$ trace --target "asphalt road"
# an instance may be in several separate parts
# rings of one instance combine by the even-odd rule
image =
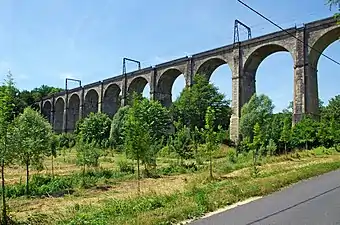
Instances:
[[[279,192],[274,193],[260,199],[214,215],[210,217],[192,222],[190,225],[201,225],[205,224],[214,225],[286,225],[340,225],[340,169],[312,179],[300,182]]]

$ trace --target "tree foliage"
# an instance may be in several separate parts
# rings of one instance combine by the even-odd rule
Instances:
[[[84,142],[88,143],[92,143],[96,145],[98,147],[103,147],[101,148],[107,147],[108,142],[110,134],[111,124],[111,120],[106,114],[102,113],[90,113],[90,115],[84,119],[82,123],[78,126],[80,131],[78,135],[80,139]]]
[[[14,152],[11,148],[15,144],[17,140],[12,139],[11,131],[12,127],[13,114],[15,106],[14,103],[13,95],[12,91],[15,89],[13,79],[10,73],[7,76],[7,80],[5,80],[4,84],[0,90],[0,157],[1,163],[2,195],[2,215],[1,224],[7,224],[7,211],[5,193],[5,165],[12,163],[14,158]]]
[[[29,168],[31,165],[36,166],[41,166],[43,161],[44,156],[50,154],[50,144],[52,133],[52,127],[39,113],[29,107],[24,110],[24,112],[17,117],[14,122],[15,124],[14,133],[15,137],[18,141],[16,152],[17,158],[20,163],[26,166],[26,194],[29,194]]]
[[[85,168],[86,166],[91,167],[98,167],[99,165],[99,158],[102,154],[102,150],[97,147],[93,142],[85,142],[81,140],[80,140],[76,146],[77,154],[77,164],[84,167],[84,171],[83,171],[85,174]]]
[[[310,117],[308,116],[304,116],[303,119],[296,124],[293,129],[293,143],[298,147],[305,147],[305,149],[309,149],[310,146],[317,141],[317,137],[318,123]]]
[[[151,137],[149,131],[149,124],[146,124],[146,121],[143,120],[143,113],[141,112],[142,106],[142,100],[136,95],[134,95],[132,106],[129,110],[127,117],[127,122],[126,120],[127,125],[125,131],[125,148],[129,157],[137,161],[137,170],[138,188],[138,192],[140,192],[140,185],[139,181],[140,177],[140,162],[144,163],[148,162],[149,152],[150,147],[151,143]]]
[[[284,148],[286,154],[287,151],[287,147],[291,141],[292,135],[292,122],[290,118],[285,118],[284,121],[283,128],[281,132],[280,139],[280,141],[284,143]]]
[[[194,80],[194,84],[190,87],[186,87],[181,93],[177,100],[173,104],[171,108],[175,120],[188,127],[193,131],[196,127],[200,129],[204,128],[205,124],[205,115],[208,107],[210,106],[214,110],[216,115],[216,119],[214,123],[214,128],[216,131],[220,124],[224,130],[227,130],[229,126],[229,122],[231,114],[230,101],[226,100],[224,95],[218,92],[218,88],[211,84],[209,82],[204,76],[199,75],[195,75]]]
[[[191,147],[192,140],[191,137],[191,132],[190,128],[185,125],[179,124],[181,123],[176,123],[176,132],[170,137],[168,145],[169,145],[171,151],[174,152],[179,156],[181,160],[189,159],[193,157],[194,153]]]
[[[214,177],[213,176],[212,170],[212,153],[218,149],[219,145],[219,138],[218,134],[214,129],[215,116],[215,112],[210,105],[207,109],[205,119],[205,128],[204,133],[206,144],[206,151],[208,152],[209,156],[209,162],[210,178]]]
[[[329,121],[333,119],[336,121],[334,122],[340,123],[340,95],[338,95],[331,99],[330,98],[328,105],[322,110],[321,117],[325,120]]]
[[[249,137],[251,141],[252,141],[254,134],[254,129],[255,123],[259,125],[261,129],[266,129],[266,123],[267,125],[270,120],[273,113],[274,105],[273,105],[271,100],[267,96],[263,95],[258,95],[258,97],[255,93],[251,98],[248,103],[244,104],[244,105],[241,110],[240,127],[240,132],[243,138],[244,137]]]
[[[119,150],[123,147],[124,143],[124,136],[127,118],[128,113],[129,109],[129,106],[125,106],[120,108],[119,109],[113,117],[111,126],[110,135],[110,139],[111,143],[115,149],[119,149]]]

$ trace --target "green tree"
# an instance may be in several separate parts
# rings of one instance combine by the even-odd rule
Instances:
[[[310,149],[308,148],[317,141],[318,122],[308,116],[304,116],[304,118],[294,126],[293,131],[293,139],[296,146],[300,146],[304,145],[305,149]]]
[[[77,156],[77,165],[82,166],[82,186],[86,186],[85,181],[86,165],[88,167],[98,167],[99,165],[99,158],[102,154],[102,150],[98,148],[96,144],[93,142],[86,142],[82,139],[79,139],[79,141],[76,146]]]
[[[284,143],[284,147],[285,155],[287,152],[287,145],[290,144],[292,135],[292,122],[290,118],[285,118],[284,122],[283,127],[280,138],[280,141]]]
[[[260,148],[263,147],[264,142],[263,137],[263,133],[260,126],[258,122],[254,125],[253,131],[254,137],[253,135],[253,140],[251,146],[253,150],[253,159],[254,175],[256,176],[258,175],[257,162],[258,157]]]
[[[253,151],[254,149],[257,153],[258,151],[263,144],[264,143],[263,136],[264,138],[263,133],[259,124],[260,123],[256,123],[254,126],[253,131],[254,129],[254,135],[252,145]]]
[[[269,153],[271,156],[274,155],[277,149],[277,146],[274,140],[273,139],[269,139],[269,141],[267,147],[266,147],[269,152]]]
[[[209,82],[204,76],[199,75],[195,75],[194,80],[194,84],[190,87],[185,87],[177,99],[170,108],[172,112],[175,120],[188,127],[193,131],[196,127],[200,129],[204,128],[205,124],[205,114],[209,105],[214,109],[216,117],[214,124],[214,129],[217,130],[219,124],[225,130],[227,130],[229,126],[229,122],[231,114],[230,101],[225,99],[224,95],[218,92],[218,88],[211,84]]]
[[[11,144],[15,144],[18,140],[11,140],[12,136],[11,133],[13,116],[15,107],[14,103],[13,94],[13,90],[15,89],[13,79],[11,74],[9,73],[6,80],[5,80],[4,84],[0,90],[0,151],[1,163],[2,195],[2,217],[1,224],[7,224],[7,212],[6,208],[5,187],[5,172],[4,174],[5,165],[11,164],[13,160],[14,154],[15,153],[11,148]]]
[[[109,140],[111,125],[111,119],[106,114],[102,113],[90,113],[90,115],[84,119],[79,128],[80,132],[79,131],[78,137],[82,139],[82,141],[86,142],[87,143],[92,143],[101,148],[107,147],[108,140]]]
[[[336,120],[332,119],[330,122],[330,127],[329,125],[331,137],[333,146],[334,146],[337,151],[339,151],[340,137],[340,124],[334,121]]]
[[[47,85],[43,85],[37,88],[34,88],[31,92],[31,94],[35,102],[37,102],[41,100],[41,98],[50,96],[51,95],[62,91],[64,89],[60,88],[52,87]]]
[[[15,86],[15,84],[11,74],[9,71],[7,78],[7,80],[4,85],[0,86],[0,92],[4,93],[8,96],[7,100],[7,104],[10,105],[11,105],[11,109],[12,111],[9,117],[9,118],[11,121],[23,111],[24,107],[26,107],[25,103],[19,98],[19,91]]]
[[[329,102],[327,106],[325,106],[321,113],[321,118],[327,121],[329,121],[333,119],[336,121],[334,122],[340,123],[340,95],[338,95],[329,100]]]
[[[244,104],[244,105],[241,110],[240,127],[240,132],[242,136],[242,138],[249,137],[251,141],[252,141],[254,134],[254,127],[257,122],[261,129],[265,130],[266,126],[270,120],[273,113],[274,106],[271,101],[269,97],[262,95],[257,96],[255,93],[251,98],[248,103]]]
[[[124,144],[124,132],[126,125],[127,117],[130,106],[123,106],[125,107],[121,107],[113,117],[111,125],[110,136],[110,141],[113,147],[117,150],[121,150],[121,149]]]
[[[149,132],[153,140],[157,140],[158,141],[162,139],[163,137],[168,136],[170,130],[171,120],[170,114],[168,109],[162,106],[160,102],[158,101],[149,100],[145,98],[142,99],[141,106],[142,117],[141,119],[145,121],[145,123],[149,124],[148,129],[149,127]]]
[[[327,120],[323,119],[320,121],[319,128],[317,132],[317,137],[321,144],[326,147],[329,148],[333,146],[337,149],[340,142],[340,124],[335,121],[334,118],[329,119],[331,120]]]
[[[144,98],[140,95],[135,93],[132,97],[133,97],[134,101],[138,101],[138,109],[134,108],[139,112],[138,118],[145,124],[149,134],[153,141],[152,143],[161,142],[163,138],[168,136],[170,130],[171,120],[169,110],[161,105],[160,102],[151,100]],[[131,107],[129,106],[120,109],[114,117],[112,121],[111,129],[110,134],[110,139],[113,144],[116,148],[120,146],[124,143],[124,138],[125,132],[127,125],[127,116]],[[157,143],[154,147],[159,145]]]
[[[183,125],[180,123],[175,123],[176,131],[170,138],[169,141],[169,147],[171,151],[176,153],[179,157],[182,165],[184,159],[189,159],[193,157],[193,152],[191,146],[192,143],[191,134],[190,128],[185,125]]]
[[[218,133],[214,130],[215,113],[213,109],[209,106],[207,109],[206,115],[205,118],[205,128],[204,133],[206,144],[206,151],[208,152],[209,156],[209,162],[210,178],[214,177],[213,176],[212,170],[213,172],[212,163],[212,153],[218,149],[219,143]]]
[[[143,119],[143,113],[141,110],[142,100],[134,94],[133,102],[127,116],[127,125],[125,131],[125,148],[127,152],[127,156],[137,161],[137,173],[138,191],[139,194],[140,190],[140,162],[148,162],[148,157],[150,156],[149,152],[151,144],[152,139],[149,133],[149,125]]]
[[[319,128],[317,132],[317,138],[320,142],[321,145],[327,148],[333,146],[333,137],[330,124],[330,121],[327,121],[323,119],[320,121],[320,125]]]
[[[287,113],[279,112],[281,113],[276,113],[272,115],[268,122],[265,126],[265,140],[268,140],[272,139],[277,145],[278,149],[282,149],[284,148],[284,144],[282,140],[281,139],[282,132],[284,127],[284,121],[287,120],[291,121],[292,120],[292,116],[291,113]],[[266,144],[269,144],[267,141],[266,142]],[[291,124],[293,123],[291,122],[290,122]]]
[[[17,148],[16,150],[18,161],[26,166],[26,194],[29,195],[29,169],[30,165],[38,166],[42,166],[43,157],[49,154],[50,150],[50,145],[52,133],[52,126],[38,113],[29,107],[24,110],[24,112],[17,117],[14,122],[14,133],[16,140],[18,140]]]
[[[47,153],[47,156],[51,155],[51,168],[52,176],[54,179],[54,158],[58,157],[57,156],[57,152],[59,149],[59,140],[57,135],[53,134],[51,135],[50,146],[50,151],[48,155]]]

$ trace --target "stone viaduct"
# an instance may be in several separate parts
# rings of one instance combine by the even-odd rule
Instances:
[[[134,92],[141,93],[148,82],[150,86],[150,98],[158,100],[166,107],[172,104],[172,87],[175,80],[179,75],[183,74],[185,78],[187,87],[191,85],[195,74],[203,74],[209,79],[214,70],[222,64],[228,64],[232,72],[232,108],[233,112],[230,122],[230,136],[232,140],[237,140],[239,132],[239,120],[242,107],[256,91],[255,78],[256,72],[261,62],[271,54],[282,51],[290,53],[294,63],[293,123],[298,122],[303,114],[318,115],[318,100],[317,67],[319,58],[326,47],[337,40],[340,36],[340,26],[333,17],[305,24],[301,27],[294,27],[286,30],[290,35],[283,31],[276,32],[241,42],[210,50],[164,63],[155,66],[142,69],[129,73],[125,76],[121,75],[53,95],[42,99],[40,103],[41,112],[52,124],[55,132],[73,132],[77,120],[86,116],[91,112],[103,112],[113,116],[121,105],[126,105],[128,94]]]

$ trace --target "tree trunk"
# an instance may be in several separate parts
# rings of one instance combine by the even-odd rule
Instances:
[[[138,190],[138,194],[140,194],[140,164],[139,157],[136,158],[138,158],[137,161],[137,180]]]
[[[209,158],[210,162],[210,178],[213,178],[212,169],[212,151],[210,150]]]
[[[305,149],[308,150],[308,142],[306,140],[305,145]]]
[[[285,148],[284,146],[285,154],[286,156],[287,154],[287,144],[285,142]]]
[[[84,188],[85,184],[85,180],[86,166],[85,161],[83,166],[82,173],[82,185]]]
[[[2,220],[2,224],[7,225],[7,216],[6,205],[5,190],[5,186],[4,169],[4,159],[2,159],[1,162],[1,168],[2,184],[2,202],[3,206],[2,209],[3,213],[2,214],[3,218]]]
[[[54,156],[52,155],[51,163],[52,171],[52,177],[54,180]]]
[[[26,165],[26,196],[30,195],[29,194],[29,163],[27,160]]]

